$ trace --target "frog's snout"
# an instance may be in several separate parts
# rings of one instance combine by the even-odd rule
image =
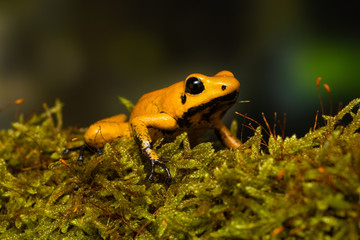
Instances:
[[[240,84],[238,80],[234,78],[230,78],[225,81],[221,82],[222,83],[217,86],[220,87],[221,91],[225,93],[224,94],[233,92],[234,91],[239,92],[240,86]]]

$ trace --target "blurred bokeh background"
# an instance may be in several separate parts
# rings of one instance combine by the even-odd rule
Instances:
[[[246,1],[124,1],[114,0],[102,1],[48,0],[0,1],[0,128],[8,128],[21,111],[28,117],[35,111],[42,111],[42,102],[52,105],[56,97],[65,103],[63,115],[65,125],[86,126],[99,119],[127,111],[118,101],[116,96],[122,96],[134,102],[144,93],[161,88],[182,80],[189,74],[195,72],[211,75],[223,69],[231,70],[242,84],[239,100],[250,100],[250,103],[239,103],[226,114],[228,125],[234,116],[241,124],[242,118],[233,113],[238,111],[260,121],[263,111],[272,125],[274,111],[281,119],[283,114],[287,114],[286,135],[296,133],[301,136],[313,126],[316,110],[320,108],[315,81],[319,75],[330,87],[335,110],[339,102],[345,104],[354,98],[360,97],[360,54],[359,7],[346,2],[298,0]],[[325,111],[329,114],[329,103],[326,91],[321,87]],[[25,101],[19,106],[5,106],[22,97]]]

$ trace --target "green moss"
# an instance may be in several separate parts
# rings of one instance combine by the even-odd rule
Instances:
[[[0,239],[204,239],[350,239],[357,239],[360,232],[360,128],[360,99],[355,99],[334,117],[326,116],[327,125],[311,131],[302,138],[294,136],[283,139],[278,136],[271,136],[264,151],[261,147],[262,135],[260,126],[239,150],[214,150],[212,143],[205,142],[191,148],[186,133],[179,135],[173,143],[156,142],[155,149],[160,156],[170,160],[167,164],[174,178],[170,185],[164,184],[162,169],[158,168],[154,184],[147,181],[148,163],[141,156],[133,139],[120,140],[106,145],[103,155],[87,155],[84,163],[78,162],[76,152],[62,157],[61,152],[69,145],[81,144],[70,140],[75,137],[81,139],[83,132],[75,128],[62,129],[61,103],[57,100],[51,109],[44,105],[44,113],[36,115],[26,122],[22,116],[10,129],[0,131]],[[341,124],[344,116],[352,120],[347,125]],[[236,132],[237,126],[233,122],[232,131]]]

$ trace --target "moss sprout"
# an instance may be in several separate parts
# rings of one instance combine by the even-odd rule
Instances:
[[[357,239],[360,232],[360,109],[360,99],[355,99],[334,116],[324,116],[326,125],[311,130],[303,137],[292,136],[284,138],[272,135],[266,143],[266,150],[260,145],[263,141],[261,127],[257,128],[252,136],[236,151],[225,149],[215,150],[212,142],[202,142],[195,146],[190,146],[186,132],[170,143],[157,142],[153,146],[160,157],[171,160],[167,164],[173,177],[172,183],[167,184],[161,174],[157,174],[154,183],[147,181],[148,163],[142,158],[134,139],[125,139],[106,144],[103,156],[87,154],[84,162],[78,162],[76,152],[62,157],[61,152],[70,145],[82,144],[81,140],[72,143],[73,138],[82,139],[82,130],[75,128],[62,128],[62,102],[56,101],[53,107],[44,106],[44,112],[27,120],[22,117],[8,129],[0,130],[0,239],[219,239]],[[237,125],[233,122],[231,130],[236,133]],[[344,118],[350,119],[349,123],[344,124]]]

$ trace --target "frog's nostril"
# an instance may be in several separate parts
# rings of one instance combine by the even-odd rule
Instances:
[[[222,85],[221,89],[224,91],[226,89],[226,85]]]

